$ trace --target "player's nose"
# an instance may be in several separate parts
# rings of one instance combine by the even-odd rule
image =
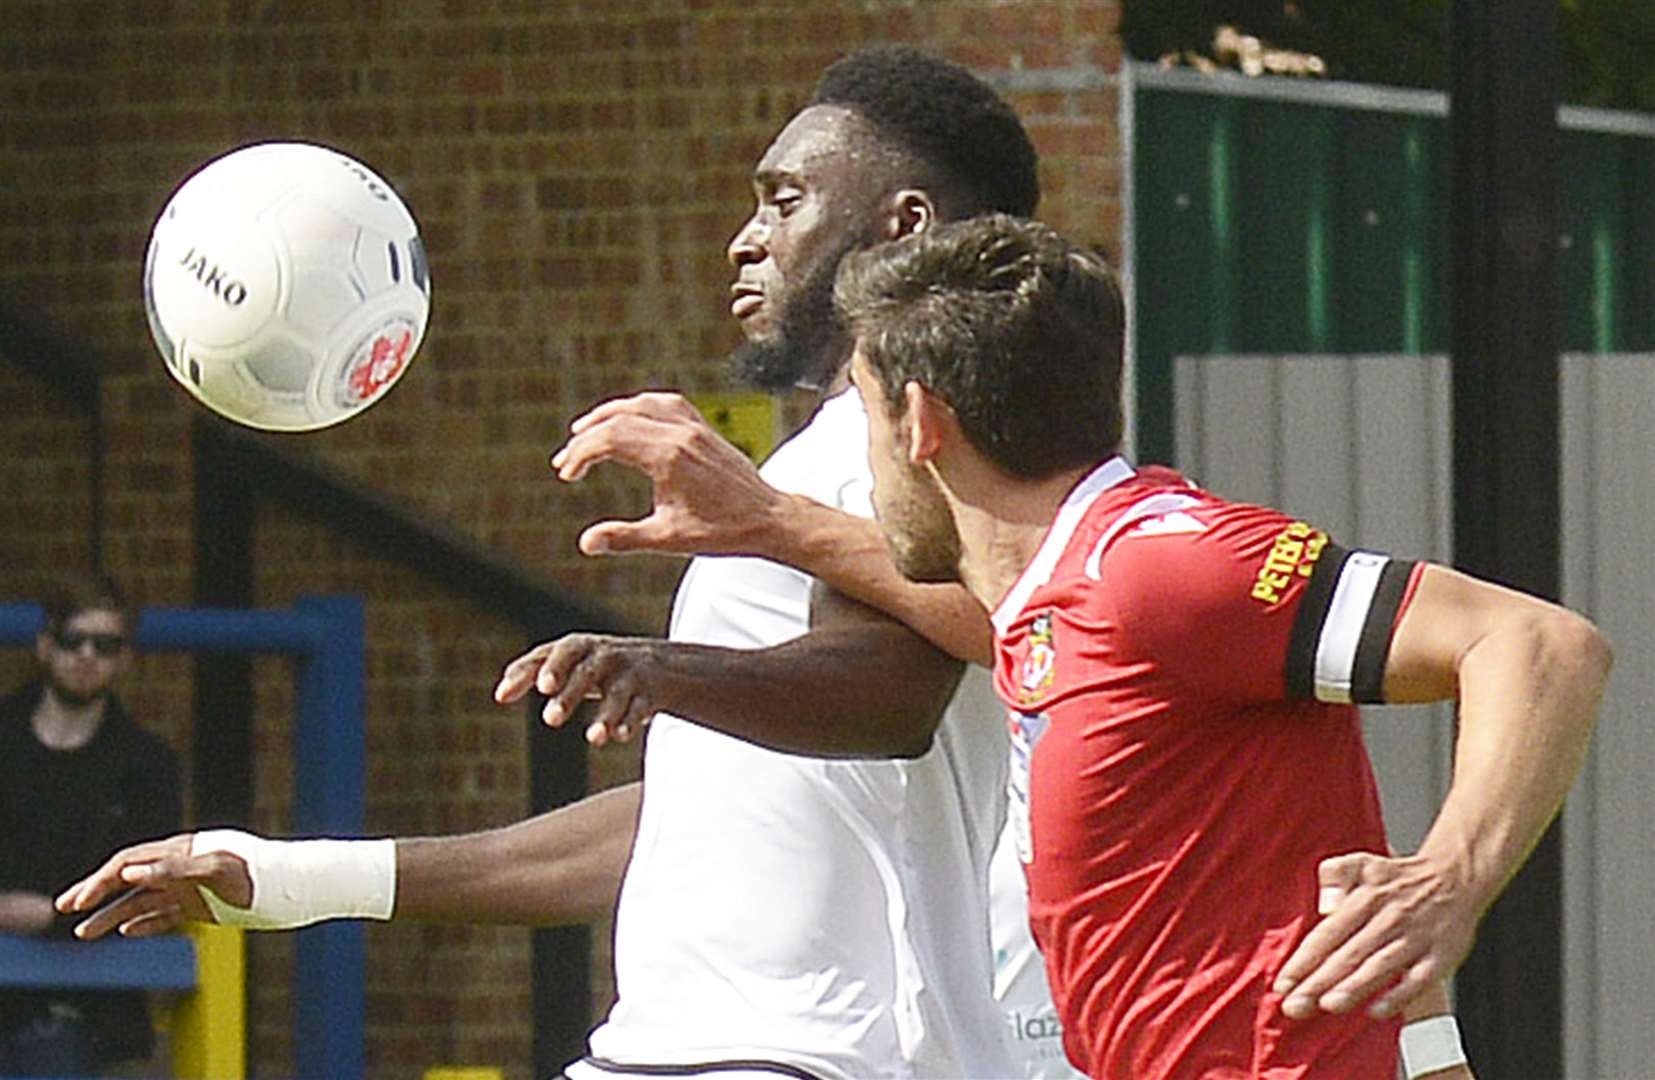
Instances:
[[[746,222],[729,243],[726,254],[729,262],[737,268],[763,261],[767,252],[765,245],[766,231],[755,216]]]

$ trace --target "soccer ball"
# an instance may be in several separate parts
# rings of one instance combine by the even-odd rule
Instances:
[[[404,374],[424,335],[430,306],[430,271],[414,218],[389,184],[358,161],[327,147],[302,143],[267,143],[244,147],[210,162],[186,180],[167,203],[152,231],[144,268],[144,290],[150,329],[170,374],[207,408],[239,424],[274,431],[308,431],[345,421],[378,400]]]

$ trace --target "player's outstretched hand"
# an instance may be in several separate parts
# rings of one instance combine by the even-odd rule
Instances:
[[[572,422],[570,439],[551,457],[550,464],[562,481],[577,482],[593,465],[610,460],[644,472],[653,484],[654,504],[651,514],[636,521],[607,520],[588,527],[579,538],[580,551],[589,555],[650,551],[686,554],[771,554],[764,546],[770,524],[784,517],[788,497],[763,481],[747,457],[715,431],[688,400],[676,393],[649,392],[602,403]]]
[[[161,840],[140,843],[118,851],[90,875],[67,888],[54,902],[58,911],[68,915],[96,910],[73,930],[78,939],[95,940],[114,930],[127,937],[146,937],[175,931],[188,922],[215,922],[197,887],[207,887],[228,903],[243,907],[251,903],[253,884],[245,863],[237,856],[220,851],[191,855],[192,833],[183,833]]]
[[[1289,1018],[1305,1019],[1320,1011],[1343,1014],[1370,1002],[1368,1012],[1376,1018],[1390,1017],[1426,988],[1449,977],[1469,952],[1483,908],[1450,870],[1420,856],[1389,857],[1368,853],[1352,853],[1323,860],[1318,871],[1323,902],[1324,919],[1308,934],[1281,970],[1274,988],[1285,995],[1282,1010]]]
[[[585,736],[590,745],[601,746],[612,740],[626,742],[643,729],[657,709],[651,677],[657,669],[660,643],[655,640],[576,633],[535,647],[507,665],[493,695],[502,704],[520,700],[531,687],[549,698],[542,711],[544,723],[559,728],[585,700],[595,701]]]

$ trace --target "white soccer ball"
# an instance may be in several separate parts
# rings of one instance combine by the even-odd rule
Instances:
[[[428,263],[413,216],[388,183],[359,162],[328,147],[302,143],[266,143],[240,148],[207,164],[179,186],[154,226],[145,262],[144,289],[150,328],[169,372],[196,398],[219,415],[250,427],[279,431],[310,431],[346,420],[380,399],[407,369],[424,335],[431,301]]]

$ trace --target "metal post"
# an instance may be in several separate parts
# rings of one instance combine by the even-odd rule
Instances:
[[[1455,563],[1469,571],[1548,598],[1560,595],[1557,237],[1557,0],[1454,0],[1451,98],[1453,285],[1451,308],[1453,368]],[[1457,1003],[1472,1060],[1482,1076],[1555,1077],[1562,1071],[1561,848],[1554,828],[1481,926],[1477,946],[1459,973]]]
[[[300,599],[294,610],[311,625],[311,645],[299,668],[293,740],[295,771],[293,826],[297,835],[357,836],[364,827],[365,710],[364,686],[365,654],[362,599],[353,595]],[[295,1064],[298,1076],[306,1080],[365,1076],[365,931],[360,921],[336,921],[307,928],[296,933],[294,987]]]

